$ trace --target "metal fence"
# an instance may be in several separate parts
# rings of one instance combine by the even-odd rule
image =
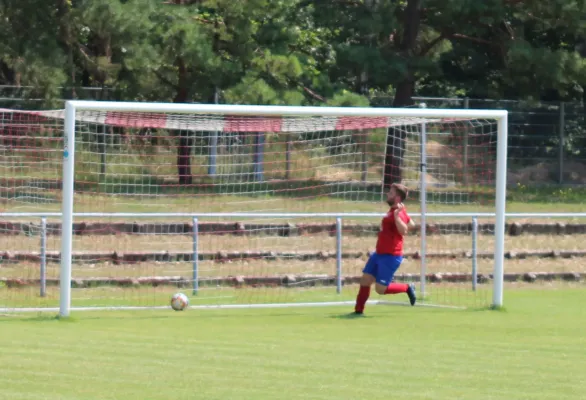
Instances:
[[[509,111],[508,183],[528,185],[586,185],[586,105],[579,102],[532,102],[526,101],[428,97],[413,97],[417,106],[423,103],[430,108],[505,109]],[[389,106],[392,99],[385,97],[372,98],[372,104],[376,106]]]
[[[115,100],[114,90],[106,87],[78,87],[73,89],[64,87],[58,88],[59,97],[50,101],[40,92],[35,87],[24,86],[0,85],[0,108],[35,110],[43,109],[47,103],[59,108],[64,108],[65,101],[74,97],[81,100],[86,100],[111,101]]]
[[[586,185],[586,104],[578,102],[535,102],[512,100],[500,100],[430,97],[413,97],[417,105],[424,103],[430,108],[456,109],[460,108],[481,109],[505,109],[509,111],[509,140],[508,181],[509,185]],[[40,108],[45,100],[34,97],[34,88],[26,87],[0,86],[0,107],[36,109]],[[87,100],[114,100],[114,92],[108,88],[81,87],[75,89],[76,98]],[[371,105],[376,106],[391,106],[392,97],[371,97]],[[54,101],[59,106],[74,93],[71,89],[61,87],[62,99]]]
[[[80,263],[103,261],[106,255],[116,259],[116,264],[144,262],[156,259],[159,264],[184,262],[191,265],[191,287],[193,295],[197,294],[203,281],[214,281],[217,285],[222,280],[232,280],[233,277],[200,278],[200,262],[213,260],[218,256],[207,249],[200,248],[200,235],[212,234],[209,229],[199,232],[200,219],[222,217],[227,220],[237,218],[244,220],[252,218],[270,217],[274,225],[266,222],[263,235],[280,235],[277,229],[283,229],[283,218],[293,222],[296,218],[311,217],[324,220],[335,219],[335,248],[333,252],[326,252],[334,257],[333,268],[326,276],[322,276],[324,286],[334,286],[339,295],[345,283],[357,283],[356,269],[345,269],[342,261],[357,257],[344,249],[345,233],[350,237],[356,234],[356,226],[344,228],[343,217],[358,218],[381,218],[385,214],[373,213],[208,213],[199,214],[179,213],[76,213],[77,216],[108,217],[116,215],[120,222],[126,217],[131,223],[118,222],[114,224],[101,221],[99,235],[108,235],[119,229],[118,234],[133,235],[176,235],[191,236],[192,247],[191,251],[172,249],[161,251],[130,253],[113,251],[109,255],[102,251],[83,250],[71,255],[73,262]],[[582,222],[586,217],[586,213],[506,213],[509,222],[506,228],[507,246],[506,258],[517,265],[501,277],[507,282],[519,282],[560,281],[583,282],[584,270],[573,270],[572,259],[586,257],[586,251],[574,248],[574,243],[579,242],[586,231],[586,225]],[[446,259],[461,257],[470,261],[462,270],[445,270],[449,265],[443,263],[446,283],[470,283],[472,291],[476,291],[479,283],[492,284],[494,290],[502,290],[503,281],[496,278],[492,269],[494,253],[494,242],[480,239],[480,235],[494,235],[494,223],[484,223],[481,228],[478,218],[494,217],[495,213],[429,213],[430,217],[451,218],[451,222],[445,224],[443,229],[456,225],[457,219],[470,228],[456,232],[437,232],[431,236],[451,234],[450,245],[435,253],[425,244],[429,236],[425,230],[419,230],[422,246],[420,251],[406,251],[405,256],[420,263],[420,275],[412,274],[400,276],[400,280],[420,278],[420,292],[425,293],[426,283],[444,279],[434,273]],[[47,224],[47,218],[61,219],[61,213],[0,213],[0,218],[26,217],[28,222],[4,224],[4,235],[22,235],[39,237],[39,248],[16,252],[11,251],[0,255],[0,261],[22,262],[31,261],[39,264],[38,275],[7,279],[13,285],[38,284],[41,298],[47,295],[47,264],[61,262],[61,253],[52,250],[48,244],[48,236],[61,236],[61,222]],[[275,251],[263,252],[243,250],[225,256],[235,260],[280,259],[284,266],[295,257],[296,253]],[[453,252],[455,235],[472,238],[463,242],[470,247]],[[551,259],[549,270],[536,273],[534,263],[540,259]],[[130,226],[137,226],[136,219],[146,219],[150,229],[142,231],[126,230]],[[109,277],[101,279],[111,285],[126,285],[129,279]],[[158,223],[153,220],[167,220],[171,218],[183,218],[191,223],[190,230],[187,222]],[[245,223],[241,229],[250,229],[247,235],[260,235],[258,223],[250,228]],[[177,276],[158,276],[159,282],[177,283]],[[275,284],[275,277],[271,275],[264,278],[254,277],[256,283],[263,279],[268,283]],[[319,248],[319,237],[316,237],[316,257],[323,257],[323,248]],[[309,252],[301,252],[303,259],[310,260],[312,256]],[[526,221],[523,225],[510,222],[511,218]],[[223,235],[236,235],[236,231],[224,230]],[[427,269],[427,256],[434,263],[431,268]],[[53,276],[51,285],[58,285],[60,280]],[[368,225],[363,225],[361,235],[367,234]],[[549,243],[550,248],[537,247],[543,242]],[[421,218],[421,214],[413,212],[412,217]],[[287,227],[295,229],[295,225],[287,222]],[[531,248],[526,248],[529,241],[534,243]],[[479,270],[481,260],[485,267]],[[576,239],[563,241],[563,237]],[[491,269],[486,269],[487,259]],[[38,224],[34,218],[41,218]]]

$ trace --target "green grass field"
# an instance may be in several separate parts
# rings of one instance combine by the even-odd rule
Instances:
[[[432,399],[583,399],[586,392],[586,337],[583,333],[586,319],[586,291],[573,289],[543,290],[520,289],[506,292],[506,311],[436,309],[420,307],[368,306],[366,317],[348,318],[348,307],[253,310],[210,310],[76,313],[71,320],[63,321],[47,315],[0,316],[0,399],[170,399],[320,399],[325,400],[387,398]]]

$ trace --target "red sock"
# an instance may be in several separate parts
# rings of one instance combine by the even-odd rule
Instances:
[[[356,300],[355,311],[358,312],[363,312],[364,310],[365,304],[369,297],[371,288],[370,286],[360,286],[360,287]]]
[[[409,285],[407,284],[395,283],[390,283],[385,291],[385,294],[392,294],[405,293],[408,291]]]

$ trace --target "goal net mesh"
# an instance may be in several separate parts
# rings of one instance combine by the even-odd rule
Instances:
[[[419,214],[423,163],[425,167],[426,212],[494,212],[497,126],[494,120],[342,117],[277,117],[150,113],[80,112],[76,113],[74,213],[98,213],[102,216],[75,216],[73,230],[72,277],[72,306],[167,306],[172,293],[183,291],[194,305],[353,301],[363,266],[375,246],[381,217],[344,217],[341,231],[342,291],[336,291],[336,220],[331,218],[247,217],[198,218],[196,236],[192,217],[156,217],[152,213],[385,213],[387,184],[400,181],[411,189],[406,205],[409,213]],[[54,306],[58,305],[61,238],[60,216],[47,216],[45,228],[40,217],[25,214],[61,212],[64,111],[31,112],[2,110],[0,114],[0,212],[23,213],[0,220],[0,308]],[[416,216],[416,226],[405,239],[405,259],[394,280],[419,284],[422,272],[426,278],[424,303],[465,306],[490,304],[494,244],[492,219],[480,220],[476,239],[471,218],[427,217],[425,266],[422,270],[421,219]],[[406,296],[371,296],[373,300],[407,302]],[[43,259],[46,263],[46,292],[41,295]],[[422,130],[426,131],[426,160],[422,160]],[[110,213],[135,213],[134,217],[112,217]],[[474,267],[479,277],[474,291],[472,281]],[[197,294],[194,290],[194,269],[197,273]]]

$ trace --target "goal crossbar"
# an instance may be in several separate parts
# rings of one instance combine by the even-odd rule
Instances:
[[[96,111],[162,113],[189,113],[227,115],[272,116],[299,116],[332,117],[337,116],[360,117],[392,117],[415,118],[491,119],[496,120],[507,118],[508,112],[504,110],[458,109],[410,108],[380,108],[358,107],[320,107],[298,106],[244,105],[200,104],[152,103],[118,102],[81,101],[66,101],[66,109],[71,108],[77,111]]]

